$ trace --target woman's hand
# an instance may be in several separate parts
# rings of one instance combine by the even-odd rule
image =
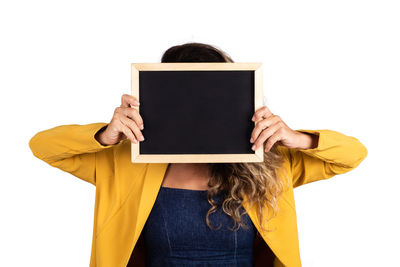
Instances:
[[[254,144],[252,148],[254,151],[258,149],[264,142],[264,141],[268,140],[265,146],[265,152],[268,152],[271,148],[276,142],[280,145],[290,148],[308,149],[316,147],[318,143],[319,136],[312,134],[304,133],[293,130],[288,127],[278,115],[274,115],[265,105],[256,111],[252,117],[252,121],[256,121],[256,124],[251,136],[250,142]]]
[[[119,143],[119,142],[128,138],[134,143],[138,143],[137,139],[143,142],[144,138],[141,132],[144,128],[143,123],[143,119],[139,114],[138,110],[132,106],[139,106],[139,103],[137,99],[131,95],[127,94],[123,94],[121,101],[121,105],[115,109],[113,116],[110,122],[104,130],[100,131],[96,134],[96,138],[104,145],[113,145]]]

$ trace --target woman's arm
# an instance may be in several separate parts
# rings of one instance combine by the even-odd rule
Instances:
[[[58,126],[50,129],[39,132],[30,139],[29,146],[35,156],[53,166],[70,173],[81,179],[90,183],[96,186],[96,157],[100,156],[100,153],[110,153],[111,155],[107,157],[108,164],[113,164],[114,151],[108,149],[118,144],[122,141],[129,138],[132,142],[137,143],[137,139],[144,141],[141,131],[143,128],[143,120],[136,107],[140,104],[136,98],[125,93],[121,98],[121,105],[115,109],[110,123],[94,123],[83,125],[75,124]]]
[[[102,145],[95,137],[96,133],[104,128],[109,123],[93,123],[84,125],[75,124],[58,126],[53,128],[36,133],[29,141],[29,146],[35,156],[54,167],[70,173],[77,177],[90,183],[96,186],[96,157],[101,151],[113,147],[113,145]]]
[[[345,135],[339,132],[331,130],[302,130],[304,129],[295,131],[316,135],[318,134],[317,145],[311,145],[311,149],[289,148],[282,146],[278,146],[279,150],[283,152],[288,157],[293,178],[293,187],[324,179],[327,179],[335,175],[345,173],[357,167],[364,159],[367,156],[368,152],[367,148],[355,137]]]

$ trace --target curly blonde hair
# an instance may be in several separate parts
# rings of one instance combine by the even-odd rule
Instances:
[[[276,144],[267,152],[264,151],[264,161],[252,163],[210,163],[210,179],[208,183],[207,199],[211,206],[206,215],[206,223],[211,229],[215,229],[211,225],[209,216],[216,211],[220,205],[224,213],[228,215],[233,219],[235,224],[232,230],[238,229],[240,227],[247,229],[247,225],[243,223],[241,217],[248,212],[242,208],[243,198],[245,194],[250,207],[256,205],[258,209],[258,220],[262,231],[273,231],[263,228],[263,220],[269,221],[280,210],[277,201],[279,197],[285,189],[285,176],[279,177],[278,170],[282,165],[283,161],[283,157],[277,149]],[[214,200],[214,196],[218,195],[220,192],[224,192],[225,199],[223,200],[222,204],[218,203]],[[273,210],[269,215],[264,213],[268,210]]]
[[[206,215],[206,223],[212,229],[209,217],[212,213],[216,212],[218,208],[218,203],[212,198],[221,192],[225,192],[225,199],[221,205],[223,212],[232,217],[235,223],[233,230],[240,227],[247,228],[247,226],[242,222],[241,217],[247,211],[241,208],[243,201],[244,194],[251,208],[255,203],[258,208],[258,218],[260,225],[262,231],[271,231],[263,228],[263,220],[267,217],[267,221],[271,219],[278,211],[277,199],[282,193],[284,189],[284,179],[278,176],[277,170],[281,165],[283,161],[283,157],[276,147],[277,143],[267,152],[264,151],[264,162],[246,163],[210,163],[210,179],[208,185],[210,188],[207,192],[207,198],[211,206]],[[208,44],[192,42],[180,45],[176,45],[167,49],[162,56],[161,63],[174,62],[234,62],[228,54],[219,48]],[[264,213],[264,207],[272,208],[272,213],[269,219]]]

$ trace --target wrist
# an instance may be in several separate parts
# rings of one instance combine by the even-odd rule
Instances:
[[[108,127],[106,126],[102,127],[95,135],[95,138],[101,145],[106,146],[110,145],[104,138],[104,130]]]
[[[298,145],[297,149],[313,149],[317,147],[318,146],[319,136],[315,134],[309,133],[300,132],[296,131],[299,133],[299,147]]]

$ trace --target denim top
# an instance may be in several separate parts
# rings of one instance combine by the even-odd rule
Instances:
[[[206,223],[206,214],[211,206],[207,200],[207,190],[194,190],[164,187],[160,187],[157,198],[143,229],[146,257],[146,267],[161,266],[218,266],[222,267],[229,266],[254,266],[253,257],[253,241],[257,231],[247,214],[242,216],[242,221],[247,225],[248,229],[242,227],[238,230],[232,231],[234,224],[233,219],[222,211],[221,204],[223,200],[223,194],[213,197],[218,204],[218,210],[209,216],[211,226],[219,230],[211,230]]]

